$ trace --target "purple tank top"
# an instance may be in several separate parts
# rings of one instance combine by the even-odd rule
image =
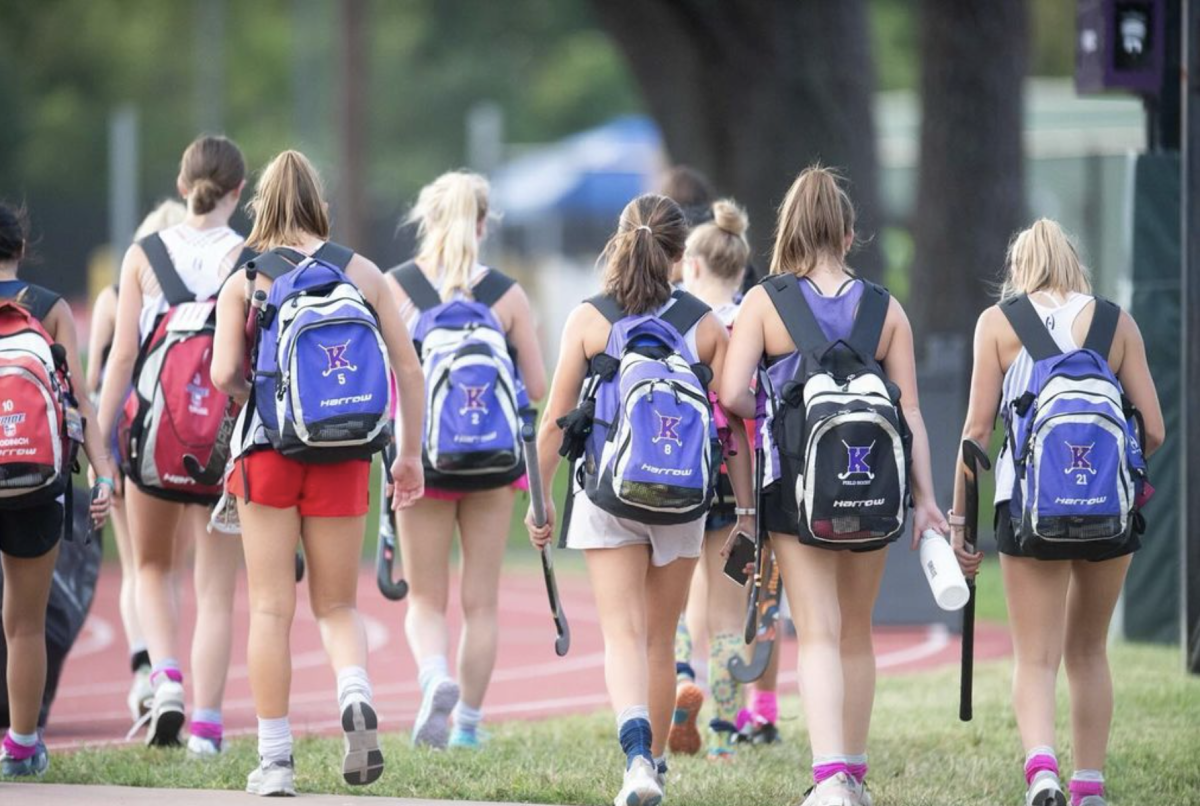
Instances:
[[[857,310],[863,294],[863,283],[857,279],[848,281],[849,287],[842,293],[836,296],[823,296],[808,280],[800,279],[799,284],[801,290],[827,338],[831,341],[848,338],[852,330]]]

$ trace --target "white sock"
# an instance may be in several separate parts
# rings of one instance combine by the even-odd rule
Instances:
[[[418,680],[421,691],[426,693],[437,683],[449,677],[448,666],[445,656],[432,656],[421,660],[419,664],[419,673]]]
[[[191,722],[202,722],[214,724],[219,726],[223,724],[222,712],[218,709],[195,709],[191,716]]]
[[[1100,783],[1104,783],[1104,777],[1101,771],[1092,769],[1079,769],[1074,772],[1072,776],[1072,780]]]
[[[38,740],[38,735],[36,731],[31,734],[19,734],[10,728],[7,735],[17,744],[24,747],[32,747],[36,745]]]
[[[453,714],[455,726],[460,730],[469,733],[475,733],[482,719],[483,715],[482,710],[468,706],[460,700],[456,706]]]
[[[627,721],[634,719],[643,719],[649,722],[649,718],[648,706],[631,706],[626,708],[617,715],[616,721],[618,732]]]
[[[339,710],[343,710],[350,704],[354,702],[370,702],[372,698],[372,688],[365,668],[358,666],[351,666],[342,668],[337,674],[337,691]]]
[[[258,751],[263,762],[283,761],[291,760],[293,739],[289,718],[285,717],[270,719],[258,718]]]

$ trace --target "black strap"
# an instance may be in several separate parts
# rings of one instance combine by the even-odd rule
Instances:
[[[256,256],[247,264],[247,268],[251,268],[270,279],[275,280],[295,268],[295,264],[276,251],[272,250]]]
[[[474,300],[489,307],[493,307],[517,282],[504,274],[490,267],[484,277],[472,287],[471,293]]]
[[[1001,303],[1000,307],[1024,347],[1034,361],[1041,361],[1061,354],[1061,351],[1027,295],[1019,295]]]
[[[158,233],[152,233],[138,242],[149,262],[168,305],[173,306],[196,300],[196,296],[183,281],[176,269],[165,245]]]
[[[627,315],[625,310],[621,307],[613,297],[609,295],[601,294],[590,298],[584,301],[592,305],[607,319],[610,324],[614,324],[622,319]]]
[[[672,295],[675,301],[660,318],[672,326],[682,335],[686,335],[699,321],[706,314],[711,310],[709,306],[694,296],[682,290],[676,290]]]
[[[352,249],[332,241],[328,241],[314,253],[313,257],[338,268],[344,271],[348,266],[355,253]]]
[[[33,317],[42,323],[50,312],[62,297],[58,294],[44,287],[28,282],[11,300],[24,308]]]
[[[803,353],[810,354],[818,351],[829,342],[814,313],[800,289],[795,277],[789,273],[769,276],[762,283],[797,350]]]
[[[244,245],[235,263],[235,270],[242,267],[246,264],[258,257],[258,253]]]
[[[390,274],[396,279],[402,289],[419,311],[423,312],[441,304],[441,298],[437,291],[424,273],[414,261],[410,260],[390,270]]]
[[[1091,324],[1083,348],[1094,351],[1103,357],[1107,359],[1111,350],[1121,311],[1120,307],[1107,299],[1096,296],[1095,301],[1095,307]]]
[[[862,357],[873,360],[877,352],[890,305],[890,294],[884,287],[862,280],[864,289],[848,342]]]

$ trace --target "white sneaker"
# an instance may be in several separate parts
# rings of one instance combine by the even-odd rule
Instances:
[[[659,806],[664,796],[663,789],[659,782],[657,769],[650,760],[640,756],[635,758],[625,772],[622,788],[614,800],[614,806]]]
[[[439,749],[446,749],[450,732],[450,716],[459,699],[460,691],[458,684],[450,678],[446,678],[430,686],[424,698],[412,731],[412,739],[414,746],[427,746]]]
[[[205,738],[190,734],[187,743],[187,753],[189,758],[196,760],[206,760],[216,758],[224,752],[225,748],[221,740]]]
[[[180,735],[184,722],[184,690],[182,684],[168,679],[162,679],[155,688],[150,713],[149,728],[146,739],[147,746],[173,747],[181,745]]]
[[[1079,806],[1107,806],[1107,802],[1102,796],[1094,795],[1090,795],[1082,798],[1080,802]]]
[[[1035,775],[1033,780],[1028,789],[1026,797],[1026,806],[1066,806],[1067,801],[1062,789],[1059,777],[1053,772],[1049,770],[1040,770]]]
[[[344,736],[343,777],[348,785],[367,785],[378,779],[384,770],[384,759],[379,745],[377,716],[370,703],[361,700],[348,703],[342,713],[341,720]]]
[[[154,694],[150,681],[150,671],[148,667],[141,667],[134,674],[130,690],[127,697],[127,702],[133,722],[137,722],[149,711]]]
[[[865,781],[859,782],[851,775],[851,781],[852,787],[857,794],[859,806],[873,806],[873,800]]]
[[[859,806],[860,800],[857,782],[850,776],[845,773],[839,773],[824,780],[809,790],[801,806]]]
[[[260,761],[260,765],[248,775],[246,793],[263,796],[278,796],[291,797],[296,795],[294,784],[294,760],[290,758],[285,761]]]

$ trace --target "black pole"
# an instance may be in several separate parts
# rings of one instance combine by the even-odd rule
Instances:
[[[1183,67],[1180,83],[1182,119],[1181,157],[1182,299],[1181,436],[1181,511],[1183,640],[1186,667],[1192,674],[1200,674],[1200,473],[1192,468],[1188,457],[1200,456],[1200,418],[1188,399],[1189,392],[1200,387],[1200,0],[1183,0]]]

